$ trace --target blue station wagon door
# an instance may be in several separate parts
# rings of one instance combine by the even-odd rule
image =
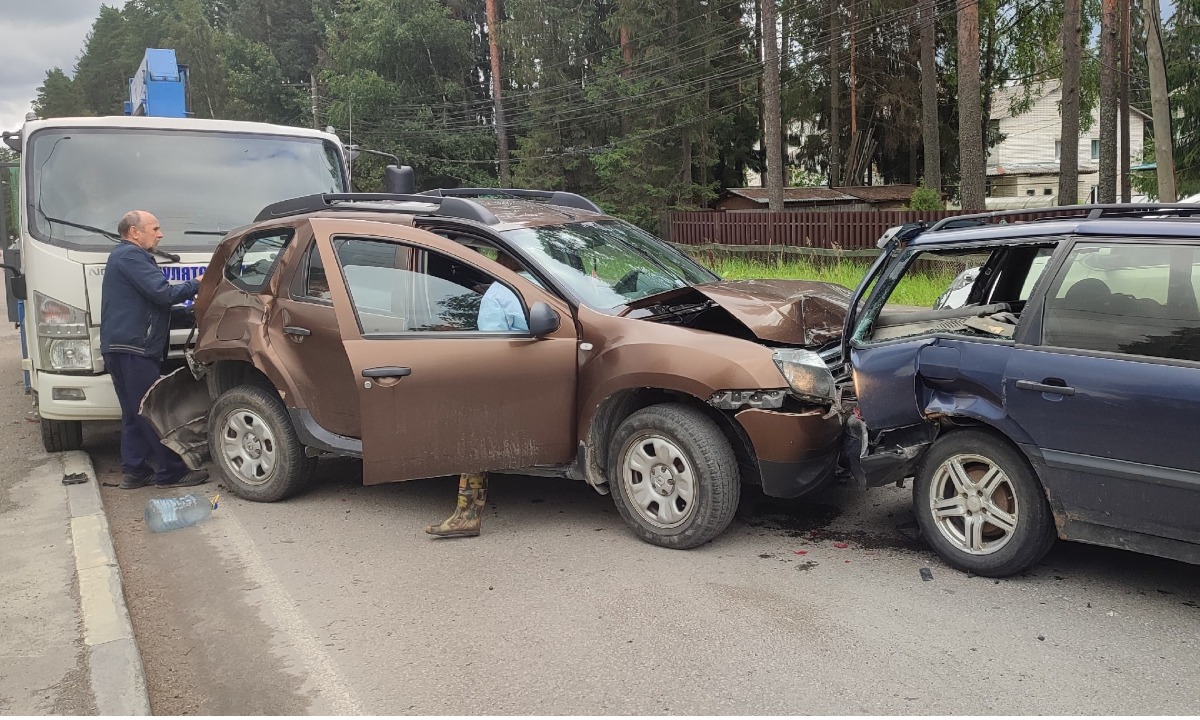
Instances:
[[[577,358],[575,327],[567,304],[510,269],[465,246],[421,230],[394,224],[371,226],[370,232],[348,232],[340,226],[314,222],[325,267],[340,269],[326,275],[359,399],[365,484],[372,484],[468,472],[514,469],[571,462],[575,455],[575,393]]]
[[[1200,544],[1200,454],[1196,450],[1200,416],[1200,246],[1162,243],[1078,240],[1047,290],[1028,343],[1019,345],[1008,366],[1005,387],[1008,413],[1028,434],[1034,451],[1044,458],[1043,480],[1065,537],[1131,546],[1135,544],[1112,529]]]
[[[849,421],[845,456],[859,481],[869,485],[889,484],[912,474],[926,449],[938,434],[934,418],[944,415],[960,415],[1002,425],[1004,418],[1002,390],[1004,373],[1025,306],[1056,247],[1050,240],[1032,240],[1020,244],[956,246],[954,251],[909,249],[880,277],[848,342],[858,414]],[[927,283],[931,268],[960,268],[966,266],[982,268],[964,306],[955,308],[926,308],[903,304],[913,283]]]

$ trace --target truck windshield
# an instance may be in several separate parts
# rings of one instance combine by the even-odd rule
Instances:
[[[215,247],[224,232],[251,222],[264,206],[284,199],[323,192],[343,192],[344,185],[338,148],[317,138],[170,130],[56,128],[38,131],[30,139],[26,169],[29,229],[37,240],[75,249],[105,251],[114,245],[113,241],[97,234],[46,220],[50,217],[115,231],[119,220],[130,209],[146,210],[157,215],[163,231],[162,249],[178,251],[208,251]]]
[[[636,299],[687,286],[719,281],[719,277],[674,248],[639,228],[623,221],[600,221],[517,229],[504,232],[505,237],[523,249],[587,305],[597,309],[610,310],[622,307]]]

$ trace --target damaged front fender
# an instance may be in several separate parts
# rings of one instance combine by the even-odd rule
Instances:
[[[843,437],[843,456],[858,483],[865,486],[876,487],[897,483],[914,474],[925,452],[937,436],[939,426],[928,422],[879,432],[873,437],[864,421],[852,412],[847,419],[845,433]]]
[[[150,389],[141,402],[139,414],[152,425],[165,445],[179,455],[190,469],[197,470],[204,466],[211,458],[207,430],[207,421],[211,402],[206,381],[189,367],[183,367],[158,380]]]

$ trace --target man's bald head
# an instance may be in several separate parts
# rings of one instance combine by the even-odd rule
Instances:
[[[123,216],[118,225],[118,232],[121,237],[147,250],[154,250],[163,236],[158,219],[152,214],[146,211],[133,210]]]
[[[118,227],[118,234],[123,238],[129,239],[131,230],[136,227],[140,227],[142,222],[141,217],[141,211],[134,210],[126,213],[119,222]]]

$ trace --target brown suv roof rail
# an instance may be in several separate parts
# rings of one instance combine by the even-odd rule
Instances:
[[[1156,215],[1175,216],[1188,216],[1200,213],[1200,204],[1182,204],[1131,203],[1127,204],[1102,204],[1058,206],[1043,208],[1031,208],[988,212],[947,217],[934,224],[923,232],[933,232],[946,229],[956,229],[985,224],[990,220],[1011,217],[1037,215],[1049,215],[1049,217],[1038,218],[1037,221],[1045,221],[1074,218],[1091,220],[1103,218],[1132,217],[1144,217]]]
[[[294,198],[274,203],[263,208],[255,219],[256,222],[314,212],[325,211],[391,212],[415,215],[426,215],[467,219],[489,225],[499,224],[496,216],[480,204],[465,198],[383,193],[323,193]]]
[[[440,197],[457,197],[468,198],[495,197],[543,201],[549,204],[580,209],[599,214],[604,214],[604,210],[588,199],[575,193],[560,191],[547,191],[527,189],[499,188],[445,188],[426,191],[421,195]]]

